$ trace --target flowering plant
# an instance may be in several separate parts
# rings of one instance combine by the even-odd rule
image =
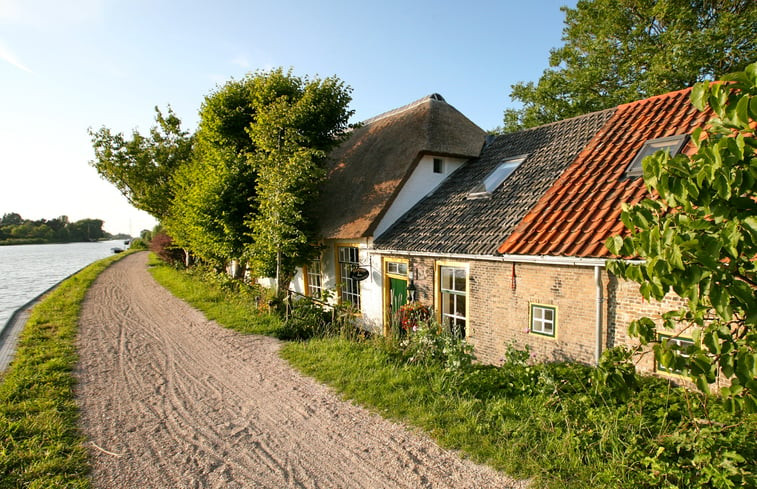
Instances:
[[[418,302],[412,302],[404,305],[399,308],[399,318],[402,329],[406,331],[413,331],[417,329],[419,322],[426,321],[432,316],[428,307]]]

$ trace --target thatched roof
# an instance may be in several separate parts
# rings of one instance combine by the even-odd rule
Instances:
[[[349,139],[330,154],[327,178],[323,190],[319,211],[321,237],[325,239],[356,239],[370,236],[423,155],[427,154],[466,158],[479,156],[485,137],[484,131],[449,104],[439,94],[433,94],[410,104],[365,121],[361,127],[353,131]]]

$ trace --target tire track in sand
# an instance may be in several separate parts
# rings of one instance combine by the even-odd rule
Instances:
[[[146,252],[127,257],[107,269],[92,286],[82,306],[78,344],[80,359],[76,373],[81,430],[89,440],[112,455],[91,445],[92,479],[95,488],[381,488],[523,488],[527,485],[441,449],[427,437],[341,400],[327,388],[293,370],[278,355],[279,341],[255,335],[242,335],[220,327],[158,285],[146,271]]]

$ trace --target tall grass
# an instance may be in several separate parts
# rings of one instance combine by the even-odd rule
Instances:
[[[73,390],[75,382],[72,373],[77,361],[75,341],[81,304],[90,285],[105,268],[129,253],[123,253],[94,263],[61,284],[35,306],[20,338],[17,352],[12,363],[0,381],[0,489],[28,488],[89,488],[87,456],[82,437],[77,428],[77,410]]]

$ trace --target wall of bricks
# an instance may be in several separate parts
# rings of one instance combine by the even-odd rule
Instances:
[[[502,361],[508,343],[520,348],[529,346],[536,360],[545,361],[571,360],[591,364],[595,362],[597,294],[593,267],[483,261],[442,260],[466,264],[469,270],[468,339],[474,347],[477,358],[484,363],[498,364]],[[663,312],[680,307],[683,300],[671,293],[662,302],[649,302],[644,300],[638,291],[638,284],[618,279],[601,269],[601,277],[603,290],[602,311],[602,349],[624,344],[633,346],[636,341],[626,336],[629,322],[645,315],[658,320]],[[437,259],[429,257],[409,257],[409,268],[414,274],[417,301],[434,306],[434,276]],[[556,334],[554,338],[530,333],[530,307],[532,303],[553,306],[557,311]],[[646,355],[638,366],[643,370],[652,371],[654,366],[651,355]]]
[[[471,271],[471,340],[480,359],[488,363],[497,363],[503,358],[506,346],[511,343],[520,349],[528,345],[536,359],[550,361],[573,360],[592,364],[595,354],[595,335],[596,293],[593,268],[518,263],[486,262],[474,262]],[[555,307],[557,315],[555,337],[548,337],[530,332],[530,304],[541,304]],[[606,330],[603,343],[607,343]],[[603,315],[607,314],[603,303]]]

